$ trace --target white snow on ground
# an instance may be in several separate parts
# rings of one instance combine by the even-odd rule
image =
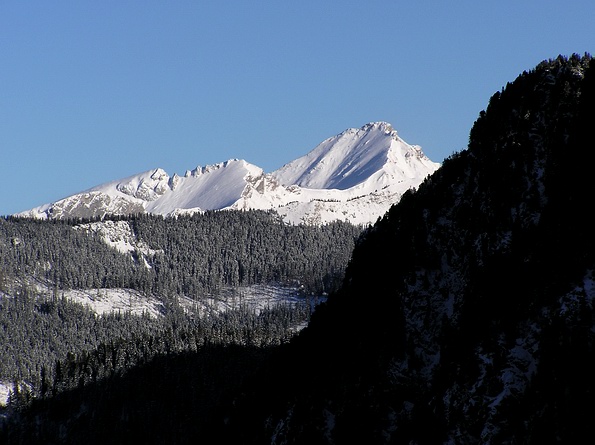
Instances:
[[[105,221],[83,224],[75,226],[75,230],[80,230],[99,235],[105,243],[123,253],[130,253],[139,250],[144,254],[151,256],[158,252],[149,248],[146,244],[139,241],[131,229],[129,222],[125,221],[117,221],[105,220]]]
[[[157,317],[161,315],[163,311],[163,305],[157,298],[151,297],[146,297],[137,291],[130,289],[93,289],[91,290],[68,290],[60,293],[67,299],[87,307],[96,314],[101,315],[112,313],[127,313],[140,316],[144,313],[152,317]]]
[[[374,122],[357,129],[352,128],[324,141],[306,155],[287,164],[272,174],[285,186],[295,185],[309,189],[329,189],[348,190],[359,185],[360,189],[368,187],[375,189],[393,183],[421,180],[429,173],[434,171],[438,166],[423,154],[419,146],[410,145],[400,138],[391,125],[385,122]]]
[[[6,406],[8,399],[9,393],[12,389],[13,383],[3,382],[0,381],[0,406]]]
[[[14,382],[0,381],[0,406],[6,406],[8,401],[9,393],[13,390]],[[19,391],[28,390],[32,389],[31,385],[25,382],[21,381],[18,383]],[[1,416],[0,419],[1,422]]]
[[[304,297],[301,293],[299,288],[294,288],[266,285],[253,285],[234,288],[224,288],[216,295],[208,295],[198,299],[194,299],[184,296],[175,297],[175,301],[188,312],[192,312],[205,316],[243,307],[258,313],[264,309],[271,308],[280,304],[287,304],[291,305],[301,303],[309,304],[312,308],[319,303],[325,300],[327,296],[312,296]],[[133,289],[104,289],[68,290],[60,290],[57,296],[80,304],[87,307],[97,315],[104,315],[112,313],[128,313],[139,316],[144,314],[155,318],[164,315],[164,302],[154,296],[147,296]],[[39,283],[34,286],[41,298],[52,298],[55,291]]]
[[[292,288],[264,285],[255,285],[236,288],[225,288],[217,295],[213,295],[196,300],[186,297],[176,297],[177,303],[188,312],[192,312],[203,316],[207,316],[244,307],[257,313],[263,310],[284,304],[292,305],[304,303],[309,304],[312,308],[326,299],[326,296],[312,296],[304,297],[301,293],[299,288]],[[135,290],[129,289],[90,289],[86,290],[60,290],[57,296],[84,305],[99,316],[114,313],[128,313],[139,316],[144,314],[156,318],[164,315],[164,305],[158,298],[146,296]],[[10,392],[13,386],[12,382],[0,381],[0,406],[5,406]],[[40,283],[32,283],[41,298],[50,298],[54,295],[54,291]],[[305,322],[292,328],[297,332],[307,326]],[[11,296],[4,294],[0,294],[0,298]]]
[[[188,311],[204,315],[215,314],[244,307],[257,313],[264,309],[271,308],[279,304],[296,304],[302,302],[309,302],[313,305],[323,300],[324,297],[312,297],[307,299],[301,296],[298,289],[259,285],[224,289],[217,295],[212,295],[195,300],[187,297],[181,296],[176,297],[177,303]],[[95,289],[91,290],[70,290],[62,292],[65,298],[89,307],[92,311],[99,315],[108,314],[113,312],[128,313],[135,315],[142,315],[143,313],[152,317],[158,317],[163,314],[164,306],[160,300],[154,297],[147,297],[134,290],[128,289]]]

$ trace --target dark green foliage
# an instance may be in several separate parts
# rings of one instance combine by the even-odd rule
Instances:
[[[293,305],[284,304],[256,312],[243,306],[236,310],[205,316],[182,310],[177,301],[177,295],[200,299],[241,285],[262,284],[298,286],[304,295],[320,294],[339,287],[352,248],[361,228],[345,223],[334,223],[320,227],[284,224],[273,212],[250,211],[246,212],[226,211],[174,218],[151,216],[115,217],[116,221],[129,224],[138,240],[150,249],[127,256],[109,247],[93,231],[80,229],[100,220],[43,221],[9,217],[0,220],[0,382],[17,381],[10,399],[10,419],[5,434],[14,428],[32,400],[70,400],[65,393],[77,390],[86,397],[89,384],[101,394],[103,384],[110,385],[137,367],[149,366],[157,359],[161,363],[181,354],[197,364],[203,360],[192,355],[209,356],[204,350],[235,345],[251,351],[285,343],[294,335],[296,326],[308,322],[311,310],[309,298]],[[66,289],[130,288],[159,299],[164,306],[164,317],[136,316],[126,313],[97,316],[81,305],[68,301],[64,296]],[[179,381],[170,386],[175,393],[181,389]],[[77,423],[69,433],[76,436]],[[96,408],[103,413],[103,405]]]
[[[16,379],[28,382],[36,388],[40,388],[42,375],[45,371],[45,377],[50,378],[49,371],[53,370],[55,362],[82,351],[92,350],[102,343],[108,343],[114,339],[125,340],[134,335],[150,333],[157,336],[163,329],[163,323],[151,318],[116,314],[97,317],[87,309],[80,305],[61,298],[50,300],[39,299],[32,291],[26,291],[13,298],[4,298],[0,300],[0,369],[0,380]]]
[[[364,233],[357,244],[346,273],[345,286],[316,311],[308,328],[292,343],[292,352],[280,359],[276,375],[310,376],[298,385],[286,385],[283,396],[273,390],[257,415],[251,405],[264,397],[260,388],[235,402],[243,405],[230,423],[238,422],[228,431],[253,431],[252,443],[303,443],[347,443],[349,439],[369,443],[578,443],[580,437],[592,437],[595,408],[593,371],[595,311],[591,286],[595,264],[594,233],[588,209],[595,195],[595,186],[590,177],[595,149],[591,136],[595,104],[593,92],[595,68],[590,56],[573,56],[544,62],[493,96],[471,131],[469,149],[452,156],[414,192],[408,193],[374,226]]]
[[[114,218],[129,223],[138,240],[157,252],[151,255],[137,251],[132,256],[122,254],[106,245],[97,235],[73,228],[89,221],[44,221],[14,218],[0,219],[0,289],[16,279],[27,282],[33,279],[54,285],[59,289],[118,288],[129,288],[156,295],[183,295],[197,298],[220,291],[222,287],[257,284],[300,285],[308,293],[324,293],[336,289],[340,284],[355,241],[363,228],[343,222],[330,223],[324,226],[290,225],[283,223],[275,212],[255,211],[211,211],[204,214],[171,218],[147,215]]]
[[[58,222],[16,218],[0,218],[0,270],[4,276],[5,288],[10,280],[30,283],[31,279],[41,282],[50,282],[62,289],[78,288],[123,287],[135,287],[135,281],[146,279],[146,270],[139,269],[129,257],[121,254],[108,246],[96,237],[85,234],[72,228],[73,221]]]
[[[320,227],[287,225],[271,212],[251,212],[227,211],[175,218],[165,218],[154,216],[118,217],[113,219],[130,224],[139,240],[158,252],[152,255],[136,252],[134,256],[122,254],[104,243],[96,234],[79,229],[90,220],[46,221],[18,218],[0,218],[0,290],[15,298],[0,298],[0,351],[4,359],[0,362],[0,380],[23,379],[37,386],[41,369],[51,370],[55,360],[61,360],[69,353],[91,350],[100,344],[128,339],[133,334],[141,336],[150,331],[155,338],[164,328],[154,320],[130,316],[126,314],[96,317],[83,307],[66,302],[62,297],[64,289],[130,288],[160,298],[166,307],[174,310],[176,305],[171,295],[182,295],[197,299],[216,294],[224,287],[255,284],[268,284],[301,286],[304,293],[315,292],[319,294],[337,288],[342,278],[353,244],[362,229],[346,223],[335,223]],[[53,289],[51,296],[38,297],[35,289],[38,284]],[[265,335],[279,338],[272,325]]]
[[[173,304],[164,317],[156,319],[126,315],[96,317],[82,307],[64,300],[38,304],[31,298],[5,301],[0,307],[1,323],[5,336],[0,343],[9,349],[0,352],[5,360],[3,371],[17,376],[4,420],[0,408],[0,443],[58,443],[64,435],[70,443],[126,443],[142,436],[144,443],[183,443],[190,438],[206,432],[214,409],[231,395],[268,357],[272,348],[287,343],[294,335],[295,326],[308,320],[310,309],[305,303],[292,306],[285,304],[256,312],[244,308],[203,317],[190,317]]]
[[[164,316],[159,318],[116,313],[98,316],[79,304],[71,302],[62,297],[49,299],[40,297],[26,288],[14,297],[3,297],[0,301],[0,381],[22,380],[31,385],[36,396],[53,394],[127,370],[156,356],[197,350],[206,345],[229,344],[263,347],[287,342],[294,334],[294,327],[308,320],[311,309],[307,300],[294,304],[281,304],[257,312],[241,305],[239,309],[201,316],[183,311],[174,300],[166,301]]]
[[[131,224],[137,237],[159,253],[147,259],[153,268],[156,282],[152,290],[156,293],[175,293],[194,296],[216,291],[223,287],[267,283],[277,283],[283,285],[302,285],[307,292],[321,293],[336,290],[340,284],[355,241],[362,228],[341,221],[319,226],[285,224],[276,213],[261,211],[210,211],[205,213],[178,217],[174,220],[157,216],[141,215],[131,219]]]
[[[173,310],[161,339],[166,354],[139,367],[125,367],[100,381],[34,404],[9,418],[17,421],[0,438],[14,442],[56,442],[61,431],[75,442],[139,437],[147,442],[273,444],[330,443],[509,444],[577,443],[595,435],[594,327],[595,237],[589,211],[595,190],[590,174],[595,154],[591,133],[595,106],[595,64],[588,55],[545,61],[533,70],[524,73],[492,97],[470,132],[469,149],[453,155],[415,191],[407,192],[398,204],[357,240],[342,286],[317,308],[308,327],[291,340],[280,330],[276,348],[252,350],[252,333],[261,332],[256,320],[214,323],[205,339],[231,339],[242,348],[219,349],[206,342],[197,354],[177,355],[196,331]],[[202,237],[243,238],[244,246],[227,246],[204,256],[208,274],[215,273],[213,282],[187,269],[178,276],[166,259],[152,258],[154,270],[176,277],[161,283],[191,283],[188,289],[209,288],[259,277],[286,282],[297,277],[268,266],[245,267],[243,251],[262,242],[239,223],[226,227],[222,221]],[[163,229],[165,222],[142,217],[133,222],[139,239],[160,241],[150,247],[170,251],[182,235]],[[73,389],[83,355],[57,363],[53,380]],[[93,351],[113,367],[122,351],[135,349],[128,341]],[[218,266],[229,251],[242,260],[242,266],[228,276]],[[167,382],[156,399],[139,394],[139,387],[158,381]],[[322,278],[303,269],[304,281],[315,287]],[[155,420],[154,400],[163,401],[164,416]],[[267,249],[253,251],[266,262],[273,259]],[[284,236],[282,230],[268,225],[272,238]],[[193,255],[180,249],[176,254],[185,262]],[[199,218],[218,220],[220,214],[207,214]],[[242,381],[239,370],[247,369],[247,377]],[[193,227],[193,217],[180,220]],[[21,402],[21,392],[12,397]]]
[[[114,375],[95,383],[63,392],[51,399],[35,401],[30,408],[10,420],[0,432],[0,443],[51,444],[55,443],[84,444],[126,444],[223,443],[218,436],[212,436],[212,422],[218,420],[217,415],[221,405],[228,401],[231,394],[239,389],[265,364],[271,352],[270,348],[227,345],[211,345],[202,347],[198,352],[160,356],[131,370],[124,375]]]

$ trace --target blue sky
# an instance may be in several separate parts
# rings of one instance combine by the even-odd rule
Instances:
[[[465,147],[471,126],[494,92],[543,60],[562,55],[594,53],[594,0],[544,1],[347,1],[125,1],[4,1],[0,2],[0,160],[2,183],[0,190],[0,215],[6,215],[56,200],[99,184],[161,166],[171,175],[232,158],[242,158],[270,172],[313,149],[319,142],[344,130],[381,120],[390,122],[406,142],[419,145],[436,162]]]

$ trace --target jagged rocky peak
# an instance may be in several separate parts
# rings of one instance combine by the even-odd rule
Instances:
[[[359,128],[350,128],[341,133],[334,137],[328,139],[339,138],[345,136],[354,137],[364,137],[369,134],[378,134],[393,138],[397,141],[399,139],[398,132],[394,129],[393,125],[387,122],[383,121],[378,121],[374,122],[370,122],[366,124]]]
[[[147,201],[153,201],[170,189],[170,177],[163,169],[158,168],[140,175],[131,177],[117,184],[116,189],[121,192],[127,195]]]
[[[407,145],[388,122],[371,122],[358,129],[349,129],[324,141],[306,155],[291,162],[271,173],[266,173],[259,167],[237,158],[188,170],[182,176],[175,174],[170,177],[163,169],[159,168],[94,187],[88,191],[21,213],[21,215],[44,218],[95,217],[107,214],[126,214],[130,211],[169,215],[205,210],[217,210],[231,208],[254,209],[275,209],[289,222],[348,220],[358,224],[372,223],[398,200],[405,191],[420,184],[426,176],[434,172],[439,166],[424,156],[419,147]]]
[[[343,137],[362,137],[370,133],[378,133],[383,134],[387,136],[397,137],[397,132],[390,123],[383,121],[378,121],[376,122],[370,122],[366,124],[359,128],[349,128],[337,135],[329,138],[327,140],[339,139]]]
[[[203,166],[199,165],[194,169],[186,171],[184,177],[188,177],[192,176],[195,177],[218,170],[224,168],[231,166],[238,165],[252,165],[247,162],[243,160],[237,158],[233,158],[226,161],[213,164],[208,164]]]
[[[395,170],[391,165],[399,165],[401,172],[411,179],[421,175],[421,179],[438,168],[439,164],[432,162],[424,155],[419,146],[409,145],[398,136],[392,125],[386,122],[371,122],[358,129],[352,128],[324,141],[306,155],[287,164],[272,174],[284,185],[295,184],[305,188],[324,189],[347,189],[358,185],[372,178],[380,172]],[[418,166],[411,165],[418,162]]]
[[[361,130],[366,131],[375,130],[377,129],[384,132],[385,134],[390,135],[397,135],[397,132],[390,123],[383,121],[379,121],[377,122],[371,122],[363,126],[362,126]]]

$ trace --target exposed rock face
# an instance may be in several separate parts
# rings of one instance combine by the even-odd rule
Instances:
[[[173,215],[209,210],[234,209],[273,209],[279,212],[288,223],[323,223],[338,220],[361,224],[369,224],[375,221],[409,189],[417,187],[422,180],[438,168],[439,164],[428,160],[419,147],[406,144],[386,122],[376,122],[357,129],[350,129],[323,142],[307,155],[284,166],[275,172],[267,174],[260,168],[245,161],[236,159],[187,171],[183,177],[176,174],[170,177],[163,169],[157,169],[105,184],[55,202],[41,206],[21,214],[40,218],[101,217],[107,214],[122,215],[145,212],[164,215]]]

